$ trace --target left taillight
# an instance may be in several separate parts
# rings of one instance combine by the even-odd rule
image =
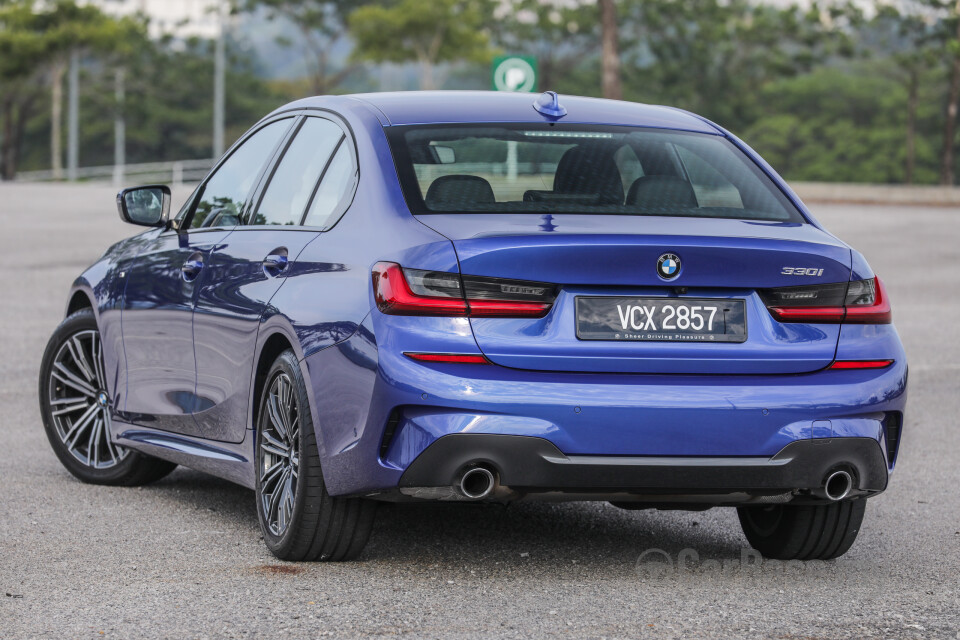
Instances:
[[[377,306],[382,313],[394,315],[465,317],[495,317],[500,318],[521,317],[538,318],[548,313],[556,297],[556,286],[544,283],[467,275],[403,268],[395,263],[381,262],[374,265],[372,277]]]
[[[878,276],[871,279],[832,284],[777,288],[761,290],[760,294],[769,311],[778,321],[788,323],[817,323],[884,324],[892,322],[892,312],[884,286]]]

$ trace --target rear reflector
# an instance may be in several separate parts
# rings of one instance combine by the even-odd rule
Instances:
[[[416,353],[406,352],[403,354],[414,360],[423,362],[440,363],[479,364],[491,364],[484,355],[470,354],[425,353]]]
[[[780,322],[797,323],[815,323],[884,324],[892,322],[892,312],[882,281],[876,277],[872,279],[822,285],[814,285],[761,290],[760,294],[772,315]]]
[[[382,313],[394,315],[412,315],[462,317],[496,317],[503,318],[526,317],[542,317],[548,313],[556,296],[556,286],[552,284],[456,274],[447,272],[435,272],[402,268],[397,263],[381,262],[374,265],[372,277],[377,305]]]
[[[893,364],[894,360],[846,360],[842,361],[836,361],[828,368],[833,369],[878,369],[885,368]]]

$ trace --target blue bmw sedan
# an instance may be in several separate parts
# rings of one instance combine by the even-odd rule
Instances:
[[[345,561],[363,551],[379,501],[603,500],[625,509],[735,507],[748,542],[768,558],[826,559],[844,555],[857,537],[868,499],[884,491],[896,461],[906,399],[907,365],[884,286],[861,255],[822,227],[773,169],[735,136],[701,117],[675,109],[569,96],[459,92],[414,92],[312,98],[289,104],[261,120],[233,146],[174,215],[166,186],[122,190],[116,202],[122,219],[148,229],[112,247],[74,282],[65,313],[43,356],[38,392],[45,429],[56,455],[73,475],[90,484],[135,485],[157,480],[181,464],[253,488],[264,541],[278,559]]]

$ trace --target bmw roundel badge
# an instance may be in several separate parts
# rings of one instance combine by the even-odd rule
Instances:
[[[673,279],[679,275],[681,267],[681,260],[676,254],[670,253],[665,253],[658,258],[657,269],[658,275],[662,278],[669,280]]]

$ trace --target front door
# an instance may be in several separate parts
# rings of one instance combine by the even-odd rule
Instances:
[[[177,219],[177,229],[164,230],[148,242],[127,274],[121,318],[123,344],[127,365],[127,391],[122,411],[127,422],[188,435],[204,436],[193,414],[197,411],[196,376],[196,359],[194,347],[193,314],[199,293],[208,280],[211,257],[237,226],[259,177],[274,155],[293,120],[289,118],[266,124],[237,145],[201,186]]]
[[[212,229],[196,233],[163,232],[145,245],[135,264],[125,275],[127,281],[121,315],[124,351],[127,365],[127,392],[122,409],[127,421],[164,430],[192,435],[200,435],[194,418],[196,369],[193,345],[192,316],[197,292],[204,279],[203,268],[215,246],[229,234],[230,230]]]

